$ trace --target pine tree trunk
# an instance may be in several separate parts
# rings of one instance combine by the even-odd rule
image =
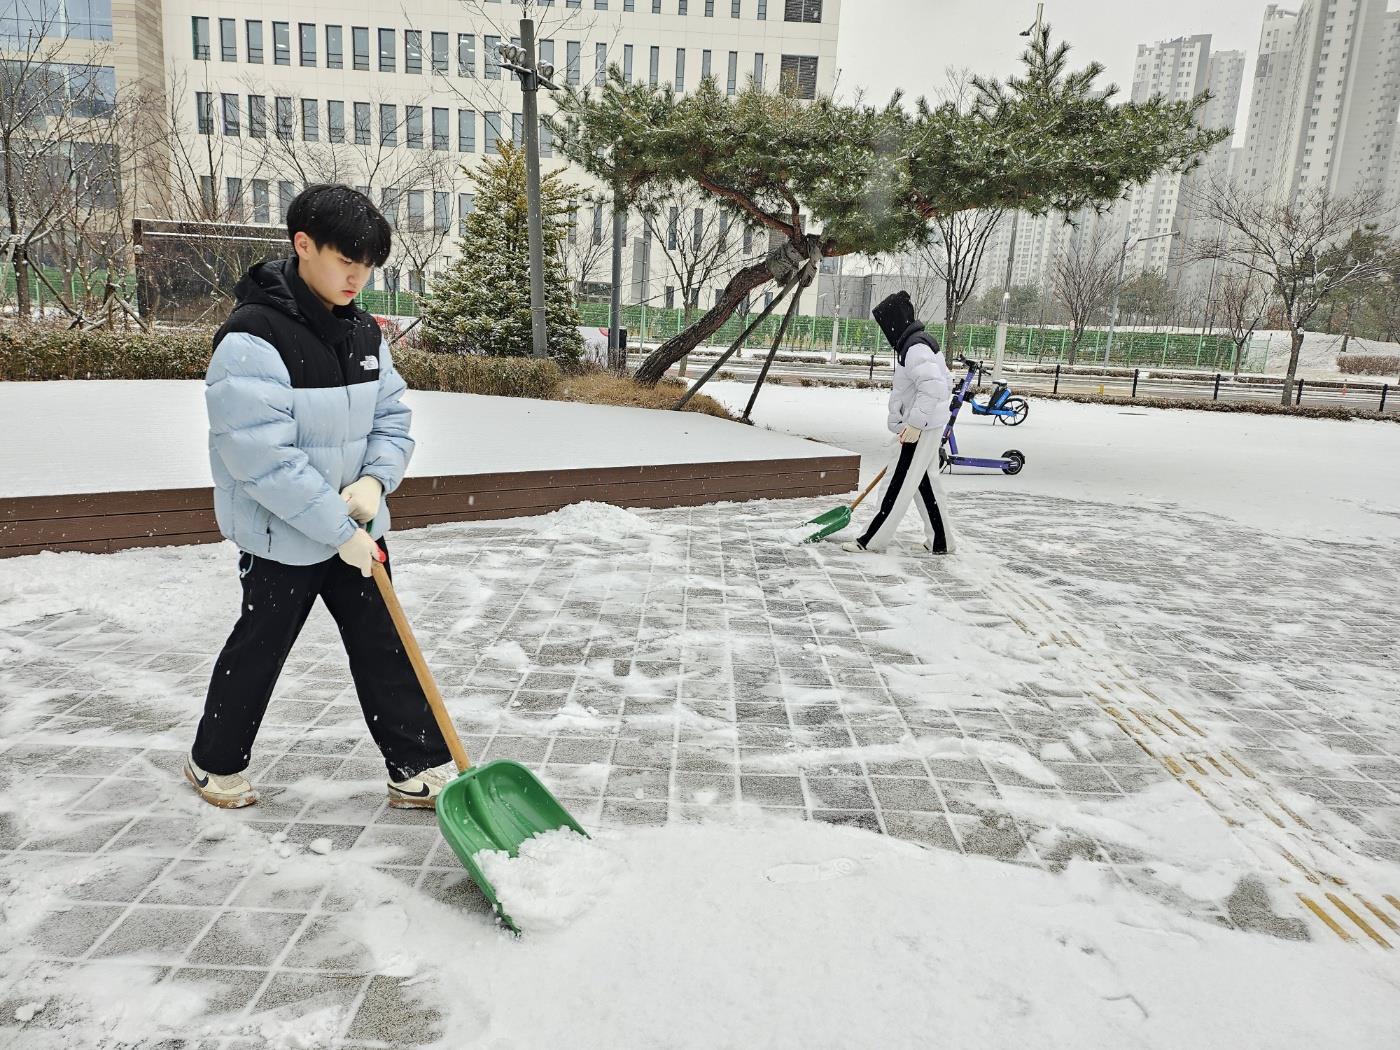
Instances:
[[[752,292],[774,278],[766,260],[738,271],[730,280],[715,305],[694,324],[687,327],[653,351],[640,365],[635,376],[637,383],[653,387],[664,376],[669,368],[722,326]]]
[[[1285,406],[1290,405],[1293,388],[1293,384],[1296,374],[1304,337],[1303,331],[1296,326],[1292,330],[1289,362],[1283,385],[1281,404]]]

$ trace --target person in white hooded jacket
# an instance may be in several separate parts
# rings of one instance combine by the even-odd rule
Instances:
[[[872,313],[895,352],[894,378],[889,400],[888,429],[898,437],[885,475],[876,515],[859,539],[842,545],[850,551],[878,550],[888,546],[911,502],[917,506],[925,528],[925,548],[932,554],[942,555],[954,552],[954,532],[946,511],[946,499],[937,475],[937,456],[950,415],[954,381],[937,342],[916,318],[908,292],[900,290],[879,303]]]

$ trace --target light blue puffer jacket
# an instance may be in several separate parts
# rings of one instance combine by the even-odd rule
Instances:
[[[401,401],[406,385],[394,368],[389,348],[371,317],[353,308],[331,312],[314,299],[296,273],[294,260],[280,260],[255,267],[237,288],[240,304],[218,336],[206,379],[210,461],[215,487],[215,513],[221,533],[244,551],[288,565],[310,565],[332,558],[357,528],[339,491],[366,474],[380,481],[387,496],[401,484],[415,444],[409,436],[411,412]],[[386,500],[369,529],[378,539],[387,533],[391,521]]]

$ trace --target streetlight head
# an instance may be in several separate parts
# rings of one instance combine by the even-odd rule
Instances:
[[[504,43],[499,45],[497,49],[500,56],[508,62],[518,65],[522,65],[525,57],[522,49],[512,44]]]
[[[540,76],[546,80],[552,80],[555,70],[555,66],[551,63],[545,62],[538,65],[537,70]]]

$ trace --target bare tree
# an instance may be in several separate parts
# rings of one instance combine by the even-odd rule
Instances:
[[[725,284],[752,252],[745,252],[744,223],[728,210],[714,207],[708,195],[693,186],[686,186],[646,202],[639,210],[642,221],[659,249],[680,293],[684,317],[683,327],[688,327],[700,305],[701,293],[705,288]]]
[[[1072,335],[1068,363],[1072,365],[1076,362],[1077,352],[1085,328],[1107,303],[1116,275],[1119,260],[1117,246],[1099,229],[1091,235],[1078,230],[1053,261],[1052,284],[1055,296],[1063,303],[1069,318]]]
[[[613,241],[611,215],[600,198],[586,201],[581,205],[578,201],[572,201],[568,217],[567,234],[560,246],[560,257],[565,271],[573,281],[575,293],[581,293],[586,285],[611,279],[610,262]],[[586,218],[586,222],[581,221],[581,215]]]
[[[1396,220],[1379,191],[1336,195],[1321,187],[1301,190],[1292,200],[1281,202],[1232,184],[1215,184],[1201,193],[1201,204],[1205,214],[1216,221],[1222,233],[1195,246],[1194,258],[1226,262],[1266,283],[1280,304],[1291,333],[1290,353],[1281,399],[1285,405],[1290,401],[1306,327],[1324,302],[1379,280],[1387,266],[1386,240],[1396,229]]]
[[[1004,209],[985,209],[974,211],[965,211],[937,217],[933,223],[932,234],[919,251],[920,258],[944,283],[944,303],[947,346],[945,352],[951,356],[956,346],[956,333],[962,311],[974,294],[988,241],[1005,213]]]
[[[1239,375],[1244,349],[1268,312],[1271,299],[1271,289],[1267,284],[1250,274],[1226,273],[1220,287],[1219,300],[1222,321],[1235,345],[1233,368],[1234,375]]]
[[[70,40],[70,32],[53,13],[43,15],[22,38],[10,38],[0,65],[0,190],[4,212],[4,241],[0,248],[0,262],[14,267],[16,279],[16,309],[21,322],[32,319],[31,281],[49,285],[40,262],[46,252],[59,262],[62,253],[55,251],[55,237],[63,229],[71,250],[74,209],[93,211],[108,200],[113,158],[98,145],[112,134],[110,122],[116,102],[114,70],[102,64],[106,50],[85,48],[86,41]],[[67,303],[56,289],[51,289],[55,303]],[[75,54],[86,51],[86,59],[74,61]]]

